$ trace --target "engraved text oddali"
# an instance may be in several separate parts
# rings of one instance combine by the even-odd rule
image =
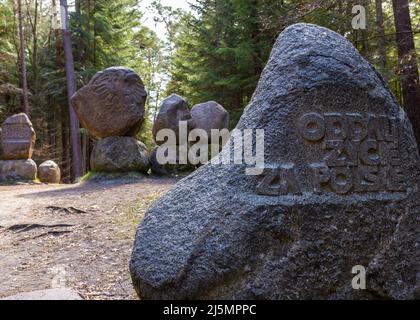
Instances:
[[[299,119],[297,126],[298,134],[308,146],[313,145],[323,150],[323,155],[319,162],[308,164],[312,173],[311,180],[314,193],[331,192],[342,194],[368,192],[404,192],[406,188],[400,157],[399,142],[399,136],[400,124],[398,119],[384,115],[353,113],[317,113],[313,112],[302,115]],[[257,193],[264,195],[277,195],[296,194],[301,192],[294,170],[294,164],[287,163],[265,169],[262,178],[257,187]]]

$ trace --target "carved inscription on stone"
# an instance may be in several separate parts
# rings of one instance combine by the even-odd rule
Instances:
[[[294,173],[294,164],[282,164],[274,167],[266,167],[263,172],[261,180],[257,186],[256,192],[261,195],[272,195],[270,196],[293,194],[300,194],[300,189]]]
[[[302,115],[297,121],[297,132],[305,145],[318,147],[321,152],[319,161],[307,164],[311,173],[311,177],[305,177],[312,185],[312,191],[319,194],[329,192],[343,195],[353,193],[378,192],[406,192],[406,184],[401,163],[399,144],[399,133],[400,125],[399,120],[394,117],[381,114],[363,113],[340,113],[336,112],[322,113],[311,112]],[[295,176],[293,164],[280,165],[276,168],[266,168],[256,190],[259,195],[282,195],[299,193],[299,185]]]
[[[355,113],[308,113],[301,116],[298,122],[298,131],[300,135],[306,142],[314,143],[324,150],[324,157],[317,163],[310,164],[313,174],[311,178],[314,192],[319,193],[329,191],[339,194],[346,194],[352,192],[374,192],[387,191],[391,192],[398,191],[402,192],[406,190],[401,164],[399,146],[399,123],[396,118],[383,115]]]
[[[32,131],[30,127],[26,124],[5,124],[4,126],[3,124],[2,136],[2,140],[6,143],[23,143],[27,144],[31,142],[32,138]]]
[[[28,117],[24,114],[17,114],[6,119],[2,125],[2,131],[1,142],[3,149],[4,154],[3,155],[4,159],[9,160],[26,159],[30,159],[32,155],[35,141],[35,133],[33,129],[32,125]]]
[[[140,77],[132,70],[120,67],[113,67],[97,73],[88,84],[76,92],[71,99],[71,103],[82,125],[93,135],[98,138],[104,138],[114,136],[136,136],[144,119],[144,108],[147,96],[147,93]]]
[[[144,102],[147,96],[144,86],[140,77],[135,73],[128,69],[116,68],[110,68],[96,75],[89,84],[93,93],[100,97],[105,105],[111,107],[122,103],[128,105],[132,108],[135,108]]]

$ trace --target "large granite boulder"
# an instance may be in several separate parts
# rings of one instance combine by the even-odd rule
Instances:
[[[211,130],[214,129],[220,130],[228,128],[229,122],[229,114],[221,105],[214,101],[207,102],[195,105],[191,110],[191,115],[195,125],[195,128],[202,129],[206,131],[209,138],[211,137]]]
[[[159,131],[163,129],[167,129],[171,130],[175,133],[178,145],[179,141],[179,129],[181,121],[187,122],[187,134],[194,126],[189,108],[187,102],[183,98],[176,94],[172,94],[167,98],[163,101],[158,114],[155,120],[152,131],[154,139],[159,146],[165,142],[163,141],[157,141],[156,137]]]
[[[152,205],[138,228],[130,265],[133,282],[140,297],[147,299],[217,298],[222,299],[372,299],[380,298],[405,299],[420,298],[420,195],[419,190],[420,160],[411,125],[381,77],[345,38],[325,28],[306,24],[297,24],[286,29],[278,38],[254,95],[236,129],[265,129],[265,168],[260,176],[247,175],[245,170],[253,165],[209,163],[178,183],[170,192]],[[357,290],[352,287],[355,265],[366,269],[366,290]],[[218,156],[222,158],[231,155],[233,138]]]
[[[60,183],[61,177],[61,171],[59,167],[54,161],[50,160],[43,162],[38,168],[38,177],[41,182],[46,183],[56,184]]]
[[[109,137],[100,140],[96,143],[92,152],[90,162],[92,170],[98,172],[107,172],[111,173],[136,171],[144,173],[147,173],[150,167],[149,158],[146,147],[142,142],[130,137]]]
[[[99,138],[114,136],[135,136],[138,132],[144,119],[144,108],[147,96],[142,80],[135,72],[129,69],[120,67],[112,67],[96,74],[89,83],[74,94],[71,100],[71,103],[82,125],[87,129],[95,136]]]
[[[30,159],[33,153],[36,137],[36,135],[31,122],[26,114],[20,113],[7,118],[2,125],[1,143],[3,150],[3,159],[7,160]]]
[[[35,180],[37,172],[37,166],[34,161],[30,159],[24,160],[10,160],[0,161],[0,181],[31,181]]]

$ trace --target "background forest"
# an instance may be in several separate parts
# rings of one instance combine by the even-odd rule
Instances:
[[[381,72],[400,103],[406,108],[415,128],[420,128],[418,76],[419,61],[416,52],[420,46],[420,4],[418,0],[367,0],[361,1],[339,0],[195,0],[190,1],[190,10],[186,11],[163,5],[160,1],[114,0],[69,0],[68,4],[76,88],[85,85],[96,72],[111,66],[126,66],[135,70],[142,78],[149,92],[146,121],[139,138],[152,147],[151,127],[162,100],[173,92],[185,97],[191,105],[210,100],[218,101],[231,113],[230,129],[234,128],[245,106],[249,102],[277,35],[287,26],[297,22],[307,22],[327,27],[343,35],[355,45],[366,59]],[[60,0],[0,0],[0,123],[9,115],[24,111],[28,112],[38,135],[34,159],[37,163],[51,158],[60,164],[65,182],[72,180],[70,120],[67,97],[66,60],[61,29]],[[357,3],[366,7],[367,29],[354,30],[351,23],[354,16],[352,9]],[[80,129],[84,173],[89,170],[89,155],[93,142],[87,131]],[[166,35],[161,37],[144,23],[146,17],[151,17],[155,24],[164,27]]]

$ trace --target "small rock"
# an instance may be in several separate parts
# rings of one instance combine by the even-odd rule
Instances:
[[[53,161],[49,160],[42,163],[38,168],[38,177],[41,182],[46,183],[56,184],[60,183],[61,177],[61,172],[59,166]]]

